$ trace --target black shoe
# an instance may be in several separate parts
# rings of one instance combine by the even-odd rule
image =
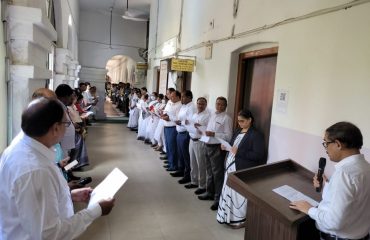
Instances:
[[[191,183],[190,184],[186,184],[184,187],[188,189],[196,188],[199,186]]]
[[[194,192],[197,196],[198,195],[202,194],[206,192],[206,189],[203,189],[199,188]]]
[[[143,137],[137,137],[137,141],[138,140],[144,141],[146,139]]]
[[[159,158],[162,160],[167,160],[169,158],[167,156],[163,156]]]
[[[168,161],[166,160],[162,162],[165,164],[168,164]]]
[[[145,139],[144,142],[146,144],[152,144],[150,140],[149,139]]]
[[[178,170],[175,168],[167,168],[166,171],[169,171],[174,172]]]
[[[87,177],[82,179],[78,182],[78,184],[83,185],[85,185],[91,183],[92,179],[91,177]]]
[[[164,168],[169,168],[169,167],[168,163],[167,165],[163,165]]]
[[[190,178],[186,177],[183,178],[178,181],[179,184],[185,184],[190,182]]]
[[[155,148],[159,145],[155,144],[152,144],[151,147],[153,148]]]
[[[209,195],[207,192],[206,194],[200,195],[198,197],[199,200],[209,200],[213,201],[214,199],[214,197]]]
[[[173,173],[171,173],[169,174],[173,177],[183,177],[184,176],[184,172],[182,171],[177,171]]]
[[[218,202],[214,202],[211,206],[210,208],[213,212],[214,211],[218,209],[218,204],[219,206]]]
[[[160,155],[166,155],[166,152],[162,151],[161,150]]]

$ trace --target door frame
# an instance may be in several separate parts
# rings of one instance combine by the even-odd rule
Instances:
[[[273,55],[277,55],[278,53],[278,47],[273,47],[269,48],[257,50],[241,53],[239,54],[238,71],[237,77],[236,92],[234,111],[234,119],[233,124],[234,128],[236,128],[238,123],[237,124],[237,119],[238,113],[243,103],[242,102],[242,94],[240,90],[244,83],[243,82],[245,74],[245,70],[243,67],[243,61],[247,59],[254,58],[263,57]]]

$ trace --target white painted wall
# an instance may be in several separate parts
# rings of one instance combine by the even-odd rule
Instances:
[[[2,133],[0,139],[0,153],[4,150],[7,144],[7,87],[5,75],[5,61],[0,61],[0,132]],[[4,41],[3,26],[1,23],[0,28],[0,58],[4,60],[5,58],[5,48]],[[1,7],[2,2],[0,2],[0,12],[2,7],[2,5]]]
[[[77,59],[78,55],[78,45],[79,23],[79,5],[78,0],[55,0],[54,3],[56,19],[56,30],[58,34],[57,47],[67,49],[69,36],[68,35],[69,32],[68,28],[71,28],[73,42],[68,45],[73,46],[69,49],[72,53],[74,58]],[[68,24],[69,16],[71,16],[72,21],[71,25]]]
[[[110,49],[109,42],[109,32],[110,12],[90,12],[80,11],[80,18],[79,55],[79,61],[82,67],[88,67],[101,69],[105,69],[107,61],[115,55],[125,55],[136,61],[143,61],[138,54],[138,48],[145,48],[146,30],[146,22],[141,22],[129,21],[116,14],[113,15],[112,28],[112,44]]]
[[[184,1],[181,41],[179,55],[196,56],[196,71],[192,75],[192,90],[195,97],[208,96],[212,108],[216,98],[221,95],[226,96],[230,103],[228,110],[231,114],[233,110],[238,57],[238,53],[275,46],[279,47],[275,85],[275,94],[280,89],[289,90],[289,100],[286,113],[277,112],[275,97],[272,117],[269,156],[270,162],[287,158],[292,158],[313,171],[317,168],[318,157],[326,155],[321,145],[323,131],[330,125],[338,121],[346,120],[357,124],[364,134],[364,152],[370,161],[370,114],[366,107],[370,102],[370,96],[367,92],[370,87],[370,70],[368,66],[370,61],[370,29],[367,25],[370,21],[370,2],[343,10],[335,11],[326,14],[305,19],[299,18],[315,11],[327,9],[350,1],[316,1],[298,2],[289,0],[279,1],[266,0],[240,1],[238,15],[234,20],[232,13],[233,1],[219,0],[216,5],[210,0],[201,1],[189,0]],[[178,29],[173,23],[179,23],[181,1],[176,1],[164,8],[160,0],[159,11],[158,29],[166,29],[166,31],[158,31],[158,37],[152,35],[156,28],[153,22],[150,26],[150,68],[148,72],[148,85],[154,88],[156,75],[154,68],[158,66],[161,56],[161,43],[171,39]],[[213,55],[211,60],[204,59],[205,53],[204,44],[209,41],[213,42]],[[151,17],[156,23],[157,2],[151,5]],[[213,29],[208,23],[214,19]],[[329,165],[328,172],[332,171],[332,165]],[[232,36],[233,25],[235,25],[234,35]],[[171,14],[160,14],[165,11]],[[241,36],[236,35],[245,32]]]

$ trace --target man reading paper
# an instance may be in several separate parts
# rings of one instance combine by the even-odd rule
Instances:
[[[67,127],[71,123],[67,118],[61,103],[56,100],[41,98],[32,101],[22,114],[22,121],[21,125],[24,135],[12,142],[4,152],[0,161],[0,239],[21,239],[25,240],[36,239],[73,239],[80,235],[99,216],[109,214],[114,204],[114,199],[100,201],[86,209],[82,210],[75,214],[73,208],[72,202],[88,202],[92,188],[75,189],[70,192],[68,185],[54,162],[55,154],[53,146],[61,140]]]
[[[365,160],[364,155],[360,154],[360,150],[363,144],[363,138],[359,129],[351,123],[347,122],[339,122],[326,129],[323,141],[323,145],[331,161],[336,163],[334,172],[329,181],[324,177],[324,184],[322,200],[317,208],[304,201],[300,201],[292,202],[290,207],[307,214],[316,221],[316,225],[320,232],[320,239],[325,240],[365,240],[369,239],[370,223],[370,164]],[[318,187],[317,175],[314,178],[314,186]]]

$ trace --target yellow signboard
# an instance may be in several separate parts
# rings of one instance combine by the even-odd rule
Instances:
[[[147,70],[148,68],[148,64],[146,63],[137,63],[136,66],[137,69],[143,70]]]
[[[195,61],[190,59],[184,59],[172,58],[171,61],[171,65],[170,67],[171,71],[180,71],[189,72],[193,72],[194,70]]]

